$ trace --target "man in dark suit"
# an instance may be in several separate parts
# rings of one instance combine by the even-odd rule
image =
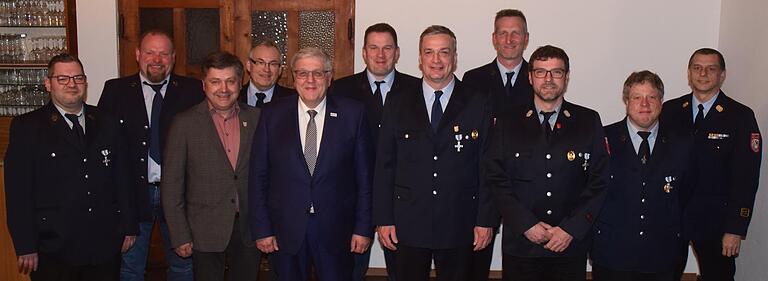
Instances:
[[[377,145],[378,132],[380,128],[382,111],[389,92],[396,92],[401,89],[411,89],[420,83],[419,79],[395,70],[395,65],[399,58],[400,50],[398,45],[396,31],[388,23],[378,23],[366,28],[362,52],[363,59],[367,68],[362,72],[333,81],[329,91],[331,95],[340,95],[355,99],[365,104],[369,125],[369,130],[372,134],[373,148]],[[353,281],[363,281],[368,268],[370,257],[370,250],[355,256],[355,267],[353,271]],[[388,281],[395,281],[395,254],[389,249],[382,247],[386,264]]]
[[[469,269],[472,253],[488,246],[493,226],[498,225],[498,216],[494,213],[487,192],[480,188],[479,161],[490,120],[487,95],[470,91],[454,75],[457,56],[455,34],[444,26],[430,26],[420,36],[419,62],[423,74],[422,83],[395,93],[391,92],[384,110],[377,153],[374,189],[374,219],[381,244],[396,253],[396,275],[398,280],[429,280],[430,266],[434,259],[438,280],[469,280]]]
[[[123,137],[132,169],[131,183],[136,192],[140,232],[135,245],[131,250],[124,254],[121,269],[121,281],[143,280],[149,251],[150,237],[155,220],[159,222],[164,244],[166,260],[169,266],[168,280],[192,280],[192,260],[183,259],[176,255],[171,247],[167,228],[161,207],[159,187],[161,180],[162,152],[170,123],[175,114],[201,102],[204,98],[201,81],[171,73],[175,59],[175,54],[171,38],[161,31],[154,30],[143,33],[139,46],[135,52],[140,72],[130,76],[110,80],[106,82],[98,105],[100,109],[110,113],[118,119],[119,127]]]
[[[569,80],[569,58],[562,49],[548,45],[537,49],[530,58],[529,78],[534,90],[534,103],[497,118],[492,138],[485,158],[486,180],[493,193],[494,202],[503,217],[503,280],[585,280],[586,255],[592,224],[601,207],[608,179],[608,158],[602,125],[598,112],[564,101],[563,97]]]
[[[690,241],[698,261],[702,280],[733,280],[735,273],[735,259],[739,253],[741,241],[746,238],[748,227],[753,214],[752,210],[759,181],[762,139],[753,111],[748,107],[728,97],[721,89],[726,77],[725,61],[721,53],[714,49],[704,48],[694,52],[689,60],[688,69],[688,81],[693,93],[665,102],[661,119],[664,125],[673,131],[684,132],[692,136],[694,144],[693,153],[698,156],[696,163],[698,171],[696,187],[691,199],[684,212],[683,223],[685,238]],[[677,274],[681,273],[686,262],[682,262]],[[687,245],[684,251],[687,258]]]
[[[658,119],[661,112],[664,90],[663,81],[655,74],[647,70],[632,73],[624,83],[622,98],[626,106],[626,118],[604,128],[610,149],[610,177],[606,198],[594,227],[594,240],[591,250],[593,280],[599,281],[649,280],[672,281],[675,274],[675,269],[680,260],[682,206],[690,193],[688,165],[691,157],[689,137],[661,131]]]
[[[246,65],[246,69],[249,74],[249,82],[242,87],[239,94],[239,102],[244,103],[251,106],[260,107],[274,99],[281,98],[296,94],[296,90],[280,86],[277,82],[281,75],[284,68],[283,56],[280,52],[278,46],[272,41],[266,40],[256,44],[250,51]]]
[[[197,280],[239,280],[255,280],[259,273],[260,253],[253,243],[248,225],[248,197],[247,188],[251,146],[260,110],[237,102],[244,69],[238,58],[229,53],[217,52],[208,56],[202,65],[204,75],[203,86],[207,100],[176,116],[169,131],[168,142],[172,144],[165,151],[164,179],[161,191],[161,196],[173,246],[177,254],[182,257],[194,256],[194,275]]]
[[[51,101],[41,108],[13,119],[10,131],[10,140],[5,160],[5,185],[8,226],[18,258],[19,271],[25,274],[31,273],[31,280],[83,280],[87,281],[118,280],[119,253],[130,249],[139,230],[135,212],[134,192],[128,178],[128,166],[122,149],[120,133],[117,129],[117,121],[94,107],[84,103],[87,81],[81,62],[75,57],[68,54],[61,54],[52,58],[48,65],[48,76],[44,81],[46,89],[50,92]]]
[[[525,16],[520,10],[505,9],[497,12],[494,22],[494,31],[492,35],[492,42],[497,54],[496,59],[486,65],[467,71],[463,77],[464,83],[480,91],[489,92],[494,100],[494,106],[497,113],[508,111],[515,107],[522,106],[530,106],[533,101],[533,93],[528,77],[528,63],[522,58],[529,41],[529,35]]]
[[[533,101],[533,93],[528,77],[528,64],[523,58],[523,53],[527,47],[529,39],[526,17],[521,11],[512,9],[504,9],[497,12],[494,21],[494,31],[491,35],[494,48],[497,53],[496,59],[486,65],[467,71],[462,79],[465,84],[482,92],[489,92],[493,101],[494,113],[495,117],[520,106],[530,106]],[[499,227],[495,227],[489,246],[485,249],[474,254],[472,265],[472,280],[487,280],[492,260],[494,244]]]
[[[320,281],[352,280],[353,253],[362,253],[368,249],[373,232],[371,213],[372,150],[363,103],[338,96],[326,96],[332,72],[330,57],[319,48],[309,47],[298,51],[291,61],[298,96],[277,100],[263,109],[253,143],[249,189],[249,209],[251,231],[258,248],[266,253],[273,253],[279,280],[308,280],[312,264]]]

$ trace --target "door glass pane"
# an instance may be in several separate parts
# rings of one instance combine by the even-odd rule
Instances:
[[[310,46],[317,47],[323,50],[333,57],[334,56],[335,42],[335,13],[332,9],[327,11],[301,11],[299,14],[299,48],[309,47]]]
[[[142,34],[148,30],[159,30],[163,31],[167,33],[173,38],[173,10],[169,8],[139,8],[140,22],[140,34]]]
[[[219,50],[220,42],[220,20],[219,9],[190,9],[185,9],[186,27],[187,64],[196,65],[201,63],[209,53]]]
[[[252,39],[252,46],[265,40],[270,40],[274,41],[281,51],[282,57],[282,61],[286,61],[288,33],[287,28],[287,12],[283,11],[254,11],[252,14],[252,27],[250,35]]]

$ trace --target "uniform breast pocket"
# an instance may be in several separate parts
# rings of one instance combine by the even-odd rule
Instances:
[[[707,134],[707,138],[706,142],[709,149],[716,154],[725,156],[725,154],[729,154],[732,150],[733,146],[732,134],[729,133],[711,132]]]
[[[423,140],[426,136],[424,131],[406,130],[402,130],[396,135],[397,141],[397,154],[398,160],[403,160],[411,162],[416,161],[420,151],[421,151],[421,144]]]
[[[510,171],[510,176],[513,181],[529,182],[533,180],[534,172],[531,165],[532,153],[528,151],[519,151],[512,153],[513,164],[512,167],[512,171]]]

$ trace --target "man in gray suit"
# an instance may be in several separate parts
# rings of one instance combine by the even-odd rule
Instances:
[[[258,273],[260,253],[253,243],[247,223],[248,201],[247,187],[251,144],[261,110],[237,102],[243,75],[243,64],[233,55],[222,51],[208,56],[203,64],[203,88],[207,100],[176,116],[172,124],[167,140],[169,145],[165,151],[163,184],[161,188],[161,196],[173,246],[178,256],[187,257],[194,254],[194,275],[196,280],[230,280],[256,280]]]

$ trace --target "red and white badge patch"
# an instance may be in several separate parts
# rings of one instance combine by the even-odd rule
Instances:
[[[750,146],[753,152],[758,153],[760,152],[760,134],[758,133],[752,133],[751,135],[750,142]]]

